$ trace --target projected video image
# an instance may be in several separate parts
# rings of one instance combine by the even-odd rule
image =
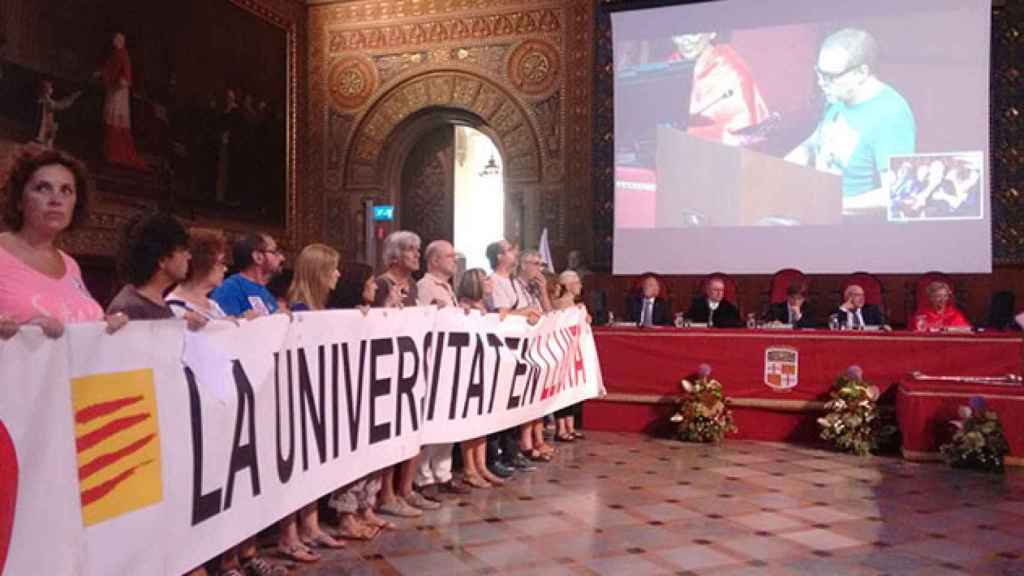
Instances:
[[[956,13],[939,13],[906,19],[854,18],[757,27],[690,30],[682,19],[673,32],[663,22],[658,32],[615,36],[616,157],[616,225],[620,228],[674,228],[731,226],[832,226],[857,218],[901,223],[921,218],[933,219],[982,217],[978,192],[941,215],[935,199],[932,210],[892,208],[895,181],[890,159],[921,154],[944,154],[983,147],[947,115],[957,108],[964,91],[979,90],[958,80],[960,55],[922,49],[957,28]]]
[[[963,154],[892,156],[889,161],[889,176],[893,181],[888,187],[890,193],[889,220],[896,221],[961,220],[979,219],[983,218],[983,154],[978,152]]]

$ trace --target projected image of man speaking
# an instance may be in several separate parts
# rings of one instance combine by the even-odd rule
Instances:
[[[916,142],[915,120],[909,104],[896,90],[876,76],[879,53],[877,42],[871,34],[861,29],[845,28],[826,37],[821,46],[816,67],[817,82],[827,101],[823,116],[813,133],[786,156],[789,161],[842,175],[843,215],[883,214],[887,206],[888,194],[885,186],[890,156],[914,154]]]

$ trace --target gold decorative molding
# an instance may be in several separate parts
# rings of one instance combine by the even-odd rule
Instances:
[[[458,16],[427,22],[405,23],[366,28],[347,28],[335,29],[328,32],[328,52],[332,54],[354,51],[392,51],[405,48],[428,45],[441,45],[451,42],[457,43],[515,37],[537,34],[557,34],[562,28],[557,12],[551,9],[543,9],[474,16]]]
[[[560,75],[560,59],[557,48],[549,42],[542,40],[528,40],[519,44],[512,52],[509,58],[506,74],[512,85],[525,95],[535,97],[544,97],[550,95],[557,86]]]
[[[389,197],[383,163],[389,137],[407,118],[431,108],[469,111],[483,120],[501,148],[509,182],[508,196],[511,207],[524,182],[544,182],[545,199],[557,198],[558,209],[543,216],[538,202],[525,202],[522,215],[529,224],[521,231],[529,241],[543,217],[549,223],[556,251],[571,239],[589,243],[586,222],[590,195],[591,105],[593,3],[589,0],[400,0],[392,2],[367,1],[309,6],[308,13],[309,46],[308,159],[311,170],[311,185],[326,191],[325,226],[330,241],[352,256],[355,244],[344,239],[353,237],[359,199]],[[355,73],[352,57],[372,61],[380,84],[368,98],[347,98],[370,77],[365,67]],[[338,99],[342,76],[349,82],[344,98]]]
[[[366,103],[378,88],[379,82],[379,76],[373,62],[367,57],[359,55],[350,55],[335,62],[331,67],[329,75],[329,90],[331,99],[336,108],[342,111],[358,109]]]
[[[728,404],[733,407],[754,408],[789,412],[812,413],[818,413],[825,411],[825,402],[819,401],[788,400],[778,399],[744,398],[728,398]],[[678,396],[668,395],[636,394],[625,393],[609,393],[603,397],[595,399],[595,401],[658,405],[675,405],[678,400]]]

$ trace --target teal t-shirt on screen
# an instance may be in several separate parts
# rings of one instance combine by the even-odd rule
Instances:
[[[852,106],[841,102],[832,103],[826,109],[823,120],[819,128],[819,166],[839,171],[842,176],[842,188],[844,197],[858,196],[881,186],[880,173],[889,169],[889,157],[914,154],[916,146],[916,127],[913,114],[907,101],[891,87],[885,86],[876,96],[864,102]]]

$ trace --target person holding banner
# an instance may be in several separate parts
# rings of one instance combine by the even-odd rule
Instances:
[[[551,311],[552,307],[548,291],[548,281],[543,273],[544,261],[539,251],[527,250],[520,255],[517,279],[519,285],[525,287],[525,298],[529,308],[536,310],[541,314]],[[552,459],[555,449],[544,441],[543,434],[544,427],[543,418],[523,424],[520,428],[519,450],[527,458],[534,461],[547,462]]]
[[[417,285],[413,278],[413,273],[420,269],[420,251],[421,241],[418,235],[412,232],[399,230],[392,233],[385,238],[382,257],[386,266],[386,270],[376,278],[377,289],[374,302],[374,306],[388,306],[393,291],[397,291],[401,298],[397,307],[405,306],[413,307],[418,305]]]
[[[481,437],[461,442],[461,453],[464,470],[464,479],[467,484],[476,488],[489,488],[493,486],[500,486],[504,484],[504,480],[489,469],[487,463],[486,437]],[[459,305],[465,308],[468,312],[472,309],[484,314],[489,312],[484,302],[493,294],[493,283],[482,268],[473,268],[464,273],[459,284],[457,293]]]
[[[572,270],[565,270],[559,275],[557,284],[562,288],[560,295],[552,301],[553,309],[561,310],[577,306],[584,307],[580,302],[583,286],[578,274]],[[555,412],[556,426],[556,440],[564,442],[572,442],[578,439],[584,439],[584,434],[575,429],[575,417],[582,412],[582,403],[577,403]]]
[[[207,295],[222,284],[227,267],[225,263],[226,253],[226,242],[222,232],[218,230],[192,229],[189,234],[189,251],[191,257],[185,279],[172,290],[164,299],[176,317],[184,318],[187,312],[191,312],[208,319],[224,319],[228,317],[217,303]]]
[[[382,255],[387,270],[376,278],[375,306],[403,307],[417,305],[417,285],[413,279],[413,273],[419,270],[421,241],[418,235],[409,231],[400,230],[391,233],[384,239]],[[402,517],[417,517],[422,515],[422,510],[432,510],[440,508],[440,503],[428,499],[412,489],[419,455],[418,454],[398,465],[386,469],[382,474],[382,486],[379,495],[378,510],[386,514]],[[396,303],[394,295],[396,290],[401,299]]]
[[[230,277],[212,293],[212,297],[229,316],[249,318],[272,314],[278,311],[277,300],[265,286],[275,276],[280,273],[285,260],[284,254],[271,236],[259,233],[248,233],[235,241],[232,250],[234,265],[240,271]]]
[[[425,252],[427,272],[417,284],[418,303],[422,306],[456,307],[458,302],[450,281],[456,272],[456,254],[452,244],[444,240],[435,240],[428,245]],[[421,450],[421,455],[415,483],[423,497],[441,503],[440,493],[457,494],[467,494],[471,490],[452,475],[452,459],[453,443],[425,445]]]
[[[173,286],[185,279],[191,257],[188,248],[188,233],[179,221],[171,215],[162,212],[148,215],[139,215],[129,222],[123,233],[119,267],[121,276],[127,283],[108,305],[108,314],[122,313],[132,320],[156,320],[174,318],[174,314],[164,299],[164,293]],[[184,316],[190,330],[196,330],[206,325],[207,319],[193,312],[186,312]]]
[[[22,324],[38,325],[48,337],[57,338],[61,336],[67,323],[107,320],[108,332],[116,331],[128,321],[124,314],[104,315],[103,309],[92,297],[85,285],[77,261],[56,246],[62,232],[80,224],[86,219],[89,203],[89,179],[84,165],[70,155],[54,150],[40,152],[25,152],[16,159],[6,182],[3,220],[10,231],[0,235],[0,337],[10,338]]]
[[[324,310],[330,293],[335,287],[340,276],[339,266],[340,256],[336,250],[323,244],[311,244],[303,249],[296,260],[292,282],[288,290],[287,297],[290,311],[297,312]],[[332,549],[344,548],[344,543],[337,541],[322,529],[319,522],[317,500],[299,510],[297,519],[295,514],[289,514],[279,522],[279,535],[278,548],[282,555],[290,559],[302,562],[316,561],[320,556],[309,547]]]
[[[518,247],[503,239],[487,246],[486,254],[493,271],[490,277],[493,289],[487,303],[488,309],[504,314],[523,315],[531,324],[539,321],[541,311],[537,308],[531,307],[526,288],[514,274],[516,265],[520,258]],[[510,477],[516,470],[530,471],[537,469],[535,465],[519,451],[519,430],[514,428],[491,435],[488,439],[488,466],[497,476]]]

